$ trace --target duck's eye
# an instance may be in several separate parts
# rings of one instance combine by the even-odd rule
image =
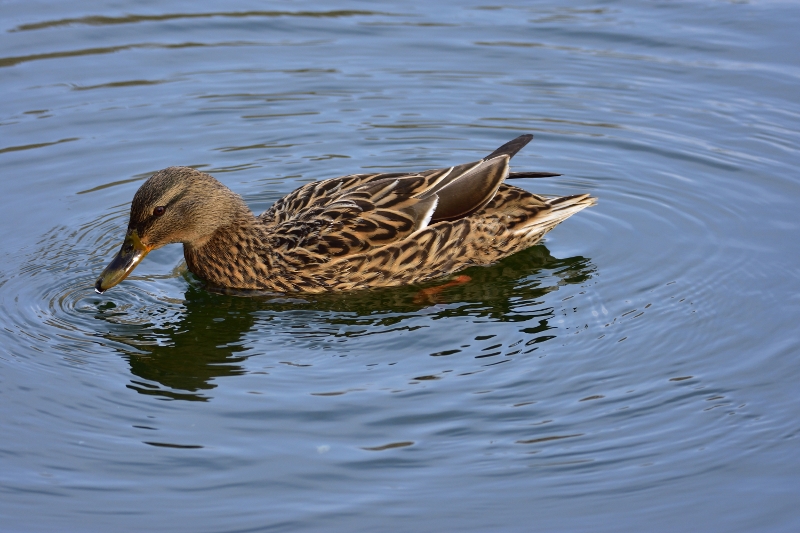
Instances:
[[[166,208],[163,206],[159,206],[154,209],[153,214],[154,217],[159,217],[163,215],[164,213]]]

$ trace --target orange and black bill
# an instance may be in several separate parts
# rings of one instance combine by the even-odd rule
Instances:
[[[140,240],[136,230],[134,229],[128,231],[124,242],[119,252],[104,270],[96,282],[95,289],[98,293],[102,293],[124,280],[149,252],[151,248],[143,244]]]

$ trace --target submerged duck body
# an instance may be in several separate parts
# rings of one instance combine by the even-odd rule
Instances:
[[[278,201],[264,213],[256,217],[241,198],[211,176],[188,167],[170,167],[156,173],[144,183],[134,196],[126,239],[119,253],[102,273],[94,288],[101,293],[123,280],[150,251],[170,243],[183,243],[188,270],[212,284],[224,288],[318,293],[393,286],[424,282],[451,274],[471,266],[486,265],[536,244],[548,231],[573,214],[596,203],[588,194],[552,198],[536,195],[503,182],[508,178],[556,176],[550,173],[509,173],[509,160],[533,138],[525,134],[505,144],[480,161],[416,173],[355,174],[307,184]]]

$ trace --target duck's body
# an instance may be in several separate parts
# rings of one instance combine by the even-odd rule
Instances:
[[[537,243],[545,233],[570,216],[596,202],[587,194],[547,199],[502,182],[509,176],[508,160],[533,137],[526,134],[510,142],[478,162],[418,173],[356,174],[303,185],[259,216],[254,216],[242,199],[209,175],[186,167],[171,167],[154,174],[139,190],[133,200],[128,234],[122,250],[97,281],[96,288],[100,293],[121,281],[150,250],[171,242],[183,242],[188,270],[212,284],[226,288],[302,292],[339,291],[392,286],[428,281],[476,265],[486,265]],[[553,174],[521,173],[510,177],[539,177]]]

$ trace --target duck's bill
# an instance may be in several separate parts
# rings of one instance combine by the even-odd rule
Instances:
[[[149,252],[152,249],[141,243],[136,230],[129,231],[123,244],[119,252],[104,270],[98,279],[95,285],[95,289],[98,293],[102,293],[119,283],[126,278]]]

